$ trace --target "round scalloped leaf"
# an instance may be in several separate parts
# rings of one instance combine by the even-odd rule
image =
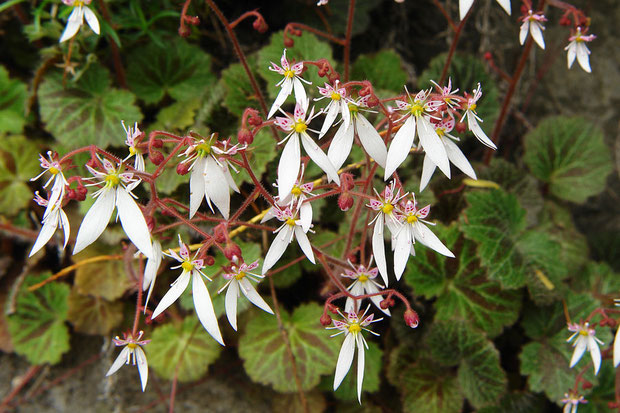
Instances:
[[[27,93],[26,85],[16,79],[10,79],[7,70],[2,66],[0,66],[0,132],[21,133],[25,123],[25,104]]]
[[[68,309],[67,300],[69,293],[69,286],[58,282],[49,283],[31,293],[27,288],[50,277],[50,272],[37,275],[27,275],[17,293],[15,312],[8,317],[8,326],[16,353],[26,357],[30,363],[35,364],[49,363],[54,364],[60,362],[62,354],[70,350],[68,329],[65,324]]]
[[[226,93],[223,104],[234,115],[241,117],[245,109],[249,107],[260,110],[260,106],[254,90],[243,67],[239,62],[231,65],[222,72],[220,81],[224,86]],[[250,67],[255,77],[257,77],[256,66],[256,55],[248,57]]]
[[[208,368],[218,357],[222,348],[204,329],[196,317],[190,315],[181,322],[174,322],[155,328],[150,338],[151,342],[144,348],[147,353],[149,366],[161,377],[169,380],[173,380],[178,367],[178,381],[182,382],[195,381],[205,374]]]
[[[78,292],[74,288],[68,298],[68,312],[67,319],[74,327],[77,332],[94,335],[107,335],[122,322],[123,316],[122,305],[116,302],[110,302],[100,297],[95,297],[88,295],[83,295]]]
[[[266,80],[268,95],[271,100],[268,104],[269,108],[281,88],[274,86],[283,79],[282,75],[267,69],[271,66],[271,62],[276,63],[279,67],[283,51],[285,49],[282,30],[271,35],[269,44],[261,49],[258,53],[258,70],[261,76]],[[294,42],[294,47],[286,48],[288,63],[303,61],[315,61],[323,58],[332,63],[332,49],[328,43],[321,41],[313,34],[303,31],[301,37],[293,36],[291,37]],[[318,75],[316,66],[309,66],[307,71],[302,74],[302,79],[312,82],[312,86],[304,84],[308,98],[317,94],[316,89],[317,85],[323,87],[327,79]],[[292,93],[287,102],[295,102]]]
[[[152,43],[145,47],[141,47],[132,53],[132,64],[128,67],[127,78],[130,88],[138,98],[149,104],[158,103],[167,94],[179,102],[199,97],[216,81],[216,77],[211,71],[211,57],[198,46],[188,44],[185,39],[175,38],[164,48]]]
[[[0,138],[0,211],[8,215],[13,215],[17,213],[28,205],[34,195],[32,191],[26,183],[30,179],[39,174],[42,170],[39,166],[37,145],[23,137],[15,135]]]
[[[91,65],[76,83],[68,83],[66,89],[63,85],[62,74],[58,72],[52,73],[45,78],[38,91],[41,116],[47,130],[60,142],[71,148],[95,144],[102,148],[112,145],[122,145],[126,137],[121,124],[121,120],[125,120],[131,123],[143,119],[140,111],[135,105],[135,96],[128,91],[111,88],[109,72],[100,65]]]
[[[585,395],[588,403],[579,406],[579,413],[608,413],[613,410],[609,408],[609,404],[615,402],[615,384],[616,370],[611,362],[603,362],[598,377],[599,381],[597,385],[592,388],[591,393]]]
[[[253,143],[246,152],[250,166],[251,166],[254,173],[259,180],[264,173],[268,171],[268,166],[276,157],[278,153],[278,150],[273,136],[267,128],[264,128],[255,135]],[[231,172],[236,183],[239,185],[244,182],[253,182],[246,171],[242,169],[238,174]]]
[[[132,285],[129,279],[122,260],[120,259],[114,259],[85,264],[77,268],[74,284],[78,293],[85,295],[91,295],[95,297],[101,297],[109,301],[112,301],[121,297]],[[100,249],[92,247],[79,254],[80,261],[77,261],[77,265],[83,260],[100,256],[107,255]]]
[[[416,257],[410,260],[405,275],[405,282],[412,287],[415,293],[429,298],[438,297],[434,305],[436,312],[435,320],[469,320],[477,327],[483,330],[491,337],[500,334],[504,326],[510,325],[517,320],[522,295],[516,290],[502,290],[498,282],[487,278],[485,269],[481,267],[476,254],[476,244],[463,238],[457,224],[446,228],[438,224],[432,230],[458,258],[447,258],[427,248],[418,248]]]
[[[604,189],[607,177],[613,168],[610,156],[610,150],[604,142],[602,132],[595,125],[583,118],[558,116],[544,120],[533,130],[525,136],[525,161],[534,176],[549,185],[549,191],[558,198],[577,203],[584,203],[588,197],[598,194]]]
[[[367,80],[371,82],[376,93],[382,90],[398,93],[404,92],[403,86],[408,82],[408,76],[403,67],[401,58],[394,50],[384,49],[377,53],[373,54],[360,55],[352,66],[350,79]]]
[[[295,358],[297,373],[303,390],[310,390],[319,383],[321,375],[334,373],[341,340],[330,338],[328,332],[319,322],[323,309],[316,303],[302,305],[294,310],[292,315],[281,309],[282,324],[288,336],[292,353]],[[293,392],[297,390],[292,364],[275,316],[267,313],[261,312],[250,321],[240,339],[238,351],[240,356],[244,361],[244,366],[247,373],[254,382],[272,386],[276,391],[287,392]]]

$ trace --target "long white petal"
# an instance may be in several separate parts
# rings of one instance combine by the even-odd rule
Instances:
[[[585,339],[583,339],[579,335],[576,340],[575,345],[574,351],[570,362],[569,367],[573,368],[572,367],[577,364],[583,355],[587,347]]]
[[[443,255],[454,258],[454,255],[439,239],[426,225],[418,221],[414,225],[415,230],[414,234],[417,241]]]
[[[570,69],[576,57],[576,42],[572,42],[568,45],[567,50],[567,65],[569,69]]]
[[[577,44],[576,49],[577,59],[579,64],[585,72],[591,73],[591,69],[589,61],[589,55],[587,47],[582,43],[578,43],[580,44]]]
[[[344,123],[341,123],[330,144],[327,156],[336,169],[340,169],[346,160],[350,153],[354,138],[354,128],[351,124],[347,129]]]
[[[266,255],[263,263],[262,272],[263,275],[276,264],[276,263],[281,257],[284,253],[288,245],[291,240],[291,235],[293,231],[293,227],[286,225],[276,236],[273,241]]]
[[[146,356],[142,348],[139,346],[134,349],[134,356],[135,356],[141,382],[142,391],[144,392],[147,384],[148,378],[148,366]]]
[[[168,291],[161,300],[153,312],[151,318],[154,319],[164,311],[172,304],[176,301],[185,290],[189,283],[191,272],[187,271],[183,271],[181,275],[177,278]]]
[[[426,118],[420,117],[417,121],[417,132],[422,146],[425,152],[437,167],[450,179],[450,170],[448,157],[444,146],[441,140],[437,134],[434,128]]]
[[[351,122],[351,114],[347,103],[343,101],[341,101],[340,105],[341,109],[342,117],[343,124],[348,128],[350,126]]]
[[[153,248],[149,229],[142,212],[135,201],[123,187],[117,186],[116,203],[121,224],[127,236],[137,248],[141,252],[148,258],[153,258]]]
[[[83,9],[85,19],[92,31],[98,35],[100,34],[100,28],[98,20],[96,16],[92,10],[91,11],[89,7],[84,6],[84,11]]]
[[[218,209],[224,218],[228,220],[230,208],[230,195],[228,182],[221,166],[217,163],[213,157],[209,156],[206,161],[205,173],[204,177],[205,185],[205,192]]]
[[[313,161],[316,164],[326,173],[329,181],[334,181],[338,185],[340,185],[339,177],[336,169],[327,156],[313,140],[305,133],[301,135],[302,144],[306,152]]]
[[[337,389],[350,369],[353,359],[355,348],[355,336],[351,333],[347,333],[339,353],[335,374],[333,387],[334,391]]]
[[[283,82],[283,83],[279,92],[268,114],[268,119],[272,117],[278,109],[279,109],[291,92],[293,87],[293,82],[288,79]]]
[[[542,30],[540,25],[536,23],[532,23],[530,24],[531,28],[530,27],[531,34],[534,40],[539,46],[540,48],[544,50],[545,48],[545,44]]]
[[[192,168],[190,178],[190,202],[189,219],[193,218],[199,207],[205,194],[205,184],[203,175],[206,165],[206,160],[203,158],[198,158],[195,162]]]
[[[459,169],[468,176],[473,179],[477,179],[475,172],[469,162],[465,156],[456,144],[450,140],[446,139],[442,142],[444,142],[445,148],[448,155],[449,160]]]
[[[435,164],[432,162],[427,154],[425,154],[423,162],[423,167],[420,184],[420,193],[424,190],[430,181],[434,172],[436,168]]]
[[[590,353],[591,358],[592,358],[595,375],[597,375],[599,371],[601,363],[601,353],[598,345],[593,337],[589,336],[587,339],[587,346]]]
[[[363,342],[363,338],[361,334],[362,333],[358,333],[357,338],[357,383],[357,387],[358,401],[361,405],[361,395],[363,382],[365,363],[365,351]]]
[[[259,308],[266,312],[273,314],[273,311],[270,307],[258,293],[254,287],[247,278],[241,279],[240,283],[241,291],[250,302]]]
[[[80,7],[75,7],[69,17],[64,31],[63,32],[59,41],[61,43],[73,37],[77,33],[83,22],[83,15]]]
[[[383,140],[377,131],[367,119],[363,115],[358,114],[356,121],[357,134],[364,149],[380,166],[384,168],[386,167],[387,153],[387,149]]]
[[[394,172],[404,161],[407,157],[412,146],[415,136],[415,130],[416,122],[415,117],[409,116],[401,127],[397,132],[394,137],[387,152],[386,163],[385,167],[384,180],[388,180]]]
[[[300,247],[310,262],[314,264],[316,263],[315,260],[311,245],[306,234],[303,229],[299,225],[294,227],[295,236]]]
[[[125,346],[121,351],[109,369],[106,374],[106,378],[107,377],[113,374],[121,368],[127,361],[128,354],[131,350],[129,348]]]
[[[296,133],[290,137],[282,152],[278,166],[278,197],[283,200],[291,191],[297,179],[300,168],[300,143]]]
[[[383,214],[379,214],[377,218],[373,229],[372,244],[373,253],[377,267],[379,271],[386,286],[388,285],[388,277],[386,260],[385,255],[385,250],[383,230],[384,222]]]
[[[163,256],[162,257],[161,244],[157,241],[153,241],[153,251],[154,259],[148,259],[145,267],[143,285],[143,290],[148,287],[148,291],[146,300],[144,306],[146,311],[150,297],[154,288],[158,270],[161,263]]]
[[[239,290],[239,284],[237,280],[232,280],[229,285],[226,293],[225,300],[225,306],[227,318],[232,328],[237,332],[237,302]]]
[[[113,187],[102,191],[85,216],[78,231],[73,252],[75,254],[81,251],[99,238],[102,233],[108,224],[115,206],[116,191]]]
[[[196,313],[201,323],[208,333],[219,343],[224,347],[224,344],[214,310],[209,292],[200,274],[194,270],[192,276],[192,294]]]
[[[505,10],[508,15],[511,15],[511,7],[510,0],[497,0],[498,4]]]
[[[345,313],[355,312],[356,314],[360,306],[361,300],[354,300],[353,298],[347,297],[345,304]],[[351,294],[357,296],[365,294],[364,288],[361,282],[355,281],[352,285],[349,291]],[[356,309],[355,302],[358,301],[358,305]]]
[[[476,118],[474,114],[467,110],[467,115],[468,127],[474,134],[479,141],[485,145],[493,149],[497,149],[496,145],[489,139],[478,123]]]
[[[471,7],[473,3],[474,0],[459,0],[459,5],[460,19],[462,20],[465,16]]]
[[[614,341],[613,352],[613,359],[614,367],[618,367],[619,364],[620,366],[620,327],[619,327],[616,332]]]
[[[323,125],[319,134],[319,139],[323,137],[325,134],[331,127],[333,123],[339,112],[339,106],[335,102],[330,105],[325,117]]]
[[[300,222],[302,228],[304,232],[308,232],[312,225],[313,210],[310,202],[302,202],[299,212]]]
[[[295,98],[296,102],[303,106],[307,109],[307,96],[303,84],[300,80],[295,77],[294,79],[293,77],[293,83],[295,95]]]
[[[395,238],[394,259],[394,270],[397,281],[399,280],[404,272],[410,254],[412,242],[412,237],[410,231],[410,224],[404,224],[404,225],[397,234]]]
[[[527,21],[520,26],[519,40],[521,45],[523,45],[524,44],[527,37],[528,31],[529,33],[530,23]]]
[[[225,163],[223,167],[223,172],[226,178],[228,184],[231,189],[236,192],[239,193],[240,191],[231,173],[230,174],[230,169]]]
[[[30,258],[43,247],[51,238],[55,232],[58,226],[60,209],[54,212],[51,212],[43,222],[43,225],[29,255]]]

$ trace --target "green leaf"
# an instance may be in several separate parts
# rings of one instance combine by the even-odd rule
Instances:
[[[484,330],[491,338],[500,334],[504,326],[510,325],[516,321],[519,311],[521,295],[518,291],[502,290],[498,282],[487,279],[485,268],[480,266],[480,262],[476,255],[476,244],[463,238],[457,225],[453,223],[450,227],[434,226],[433,231],[455,255],[457,259],[445,257],[427,248],[417,250],[417,256],[409,261],[405,275],[405,282],[412,287],[416,295],[422,295],[428,298],[438,297],[434,305],[436,312],[435,320],[469,320],[477,327]]]
[[[177,101],[184,101],[201,97],[215,83],[216,77],[211,71],[211,57],[203,51],[200,47],[189,44],[184,39],[176,38],[163,48],[153,43],[134,51],[132,55],[132,62],[127,72],[127,79],[131,89],[140,99],[149,104],[158,103],[167,94]]]
[[[25,105],[27,94],[27,90],[26,85],[16,79],[11,80],[7,70],[2,66],[0,66],[0,132],[20,133],[24,127],[25,121]]]
[[[82,265],[77,268],[74,284],[76,289],[80,294],[103,298],[109,301],[119,298],[133,285],[129,279],[122,260],[116,259],[114,260],[99,261]],[[95,248],[90,248],[79,255],[80,261],[99,256],[106,255],[101,249]]]
[[[571,118],[559,116],[544,120],[533,130],[525,136],[525,161],[535,177],[549,185],[549,189],[551,193],[561,199],[577,203],[584,203],[588,197],[598,194],[604,189],[607,176],[612,170],[612,166],[609,148],[605,145],[602,132],[592,123],[582,118],[575,117]]]
[[[295,358],[297,373],[303,390],[309,390],[318,385],[321,374],[330,374],[334,371],[340,344],[339,340],[330,338],[328,333],[319,322],[323,309],[315,303],[302,305],[294,310],[292,315],[281,309],[282,322],[287,333],[292,353]],[[249,322],[239,341],[239,355],[243,359],[246,372],[254,382],[272,386],[276,391],[285,392],[297,392],[292,364],[275,316],[261,312]]]
[[[276,72],[268,70],[272,62],[280,66],[280,61],[284,49],[283,32],[279,31],[271,35],[269,44],[261,49],[258,53],[258,69],[261,76],[266,80],[269,99],[273,101],[281,88],[274,86],[284,78]],[[319,40],[313,34],[303,31],[300,37],[293,36],[294,46],[286,48],[288,63],[303,61],[314,61],[324,58],[333,63],[331,46],[329,44]],[[309,66],[307,71],[302,75],[303,79],[312,82],[312,86],[305,86],[308,96],[312,97],[316,86],[323,86],[327,79],[318,76],[317,68],[313,66]],[[292,96],[286,101],[293,102],[294,100]]]
[[[39,275],[27,275],[17,293],[15,312],[8,317],[9,329],[15,350],[19,354],[26,357],[30,363],[35,364],[49,363],[54,364],[59,362],[62,355],[69,350],[69,333],[65,322],[67,318],[67,300],[69,293],[69,286],[58,282],[48,284],[30,293],[27,288],[50,277],[51,273],[47,272]]]
[[[524,392],[522,393],[510,393],[505,395],[498,404],[477,410],[477,413],[545,413],[546,401],[542,396]]]
[[[246,73],[243,67],[240,63],[234,63],[226,69],[222,71],[220,82],[223,84],[226,91],[226,95],[223,104],[232,113],[239,117],[247,107],[251,107],[260,110],[260,105]],[[255,56],[251,56],[248,63],[252,69],[256,68],[256,60]],[[257,72],[253,70],[255,77],[257,76]]]
[[[407,83],[408,79],[407,73],[404,71],[401,57],[393,50],[384,49],[377,53],[370,55],[360,55],[351,68],[351,78],[358,80],[369,80],[372,84],[376,92],[383,90],[391,92],[400,93],[404,91],[403,87]]]
[[[74,327],[77,332],[95,335],[107,335],[116,327],[120,324],[123,318],[122,306],[117,302],[110,302],[102,298],[88,295],[82,295],[74,288],[71,292],[68,299],[68,320]]]
[[[176,171],[176,165],[169,165],[164,168],[161,174],[157,179],[157,191],[168,195],[173,193],[177,188],[183,184],[187,184],[189,188],[189,174],[183,175],[179,175]],[[186,192],[187,200],[184,202],[189,202],[189,197]]]
[[[507,382],[505,373],[500,366],[499,359],[499,353],[491,342],[479,331],[474,329],[465,322],[435,322],[429,334],[426,338],[431,357],[448,367],[458,365],[458,381],[464,396],[477,408],[496,402],[505,391]]]
[[[277,143],[268,129],[261,129],[256,135],[252,144],[246,152],[250,166],[251,166],[254,173],[259,180],[264,173],[268,170],[269,163],[273,161],[278,154]],[[251,178],[245,170],[241,170],[239,174],[235,176],[233,171],[233,177],[239,186],[243,182],[252,182]]]
[[[196,317],[189,316],[179,323],[171,323],[155,328],[151,336],[151,341],[145,349],[148,355],[149,366],[153,368],[158,375],[165,379],[172,380],[178,370],[178,381],[187,382],[196,380],[205,374],[208,368],[218,357],[222,348],[204,329]]]
[[[199,98],[192,98],[181,101],[178,101],[160,110],[157,115],[155,124],[151,125],[150,129],[155,130],[178,131],[184,131],[194,124],[194,118],[201,103]]]
[[[140,111],[135,105],[135,96],[128,91],[111,88],[109,72],[100,65],[91,65],[75,84],[68,83],[66,89],[63,85],[61,73],[54,72],[46,76],[39,89],[39,100],[41,116],[47,130],[60,142],[71,148],[95,144],[102,148],[112,145],[122,145],[125,139],[125,134],[120,123],[122,119],[131,124],[142,119]]]
[[[617,273],[606,263],[589,262],[586,266],[581,276],[572,279],[574,291],[588,291],[594,296],[600,298],[604,306],[611,306],[612,302],[603,300],[606,294],[609,298],[607,299],[615,298],[620,290],[620,275]]]
[[[587,404],[581,404],[579,407],[579,413],[608,413],[612,411],[609,407],[609,403],[612,403],[616,401],[615,394],[615,383],[616,371],[611,362],[603,362],[598,376],[599,380],[599,384],[592,388],[591,393],[585,396],[588,402]]]

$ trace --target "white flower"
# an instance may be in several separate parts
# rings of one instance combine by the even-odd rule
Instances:
[[[125,143],[129,149],[129,155],[122,161],[124,162],[133,156],[135,156],[134,167],[137,171],[144,172],[145,170],[145,161],[143,155],[137,147],[138,139],[144,134],[139,129],[136,121],[133,128],[131,127],[126,127],[124,121],[120,121],[126,133],[126,139]]]
[[[236,332],[237,329],[237,300],[241,292],[250,302],[264,311],[273,314],[272,310],[264,300],[258,293],[250,281],[260,282],[265,276],[251,272],[258,267],[258,260],[248,265],[242,262],[240,265],[232,264],[230,273],[224,273],[223,277],[229,281],[218,291],[218,294],[228,287],[225,298],[225,304],[226,314],[230,324]]]
[[[571,389],[568,393],[565,393],[564,397],[561,401],[564,405],[563,409],[563,413],[577,413],[578,405],[588,403],[584,398],[584,396],[580,395],[575,391]]]
[[[613,359],[614,367],[618,367],[620,364],[620,325],[617,329],[615,336],[614,342],[613,353]],[[615,304],[616,306],[620,306],[620,300],[618,299],[614,299]]]
[[[279,199],[285,199],[291,191],[300,172],[301,162],[300,141],[309,157],[326,173],[329,181],[333,181],[340,186],[340,182],[337,171],[327,156],[307,133],[308,125],[314,116],[314,107],[307,117],[306,115],[309,102],[307,99],[303,104],[298,102],[296,105],[293,117],[287,114],[287,117],[276,117],[275,124],[285,131],[290,132],[279,144],[288,141],[285,146],[280,157],[278,168],[278,195]]]
[[[565,49],[567,52],[567,62],[569,70],[577,57],[579,64],[584,71],[591,73],[591,68],[589,60],[590,51],[586,45],[587,42],[590,42],[597,37],[594,35],[586,35],[582,34],[581,27],[577,27],[577,33],[569,38],[570,43]]]
[[[314,186],[313,182],[301,184],[304,172],[304,168],[302,164],[299,178],[286,198],[281,200],[276,195],[276,203],[280,206],[287,206],[292,210],[298,209],[301,225],[304,231],[308,232],[312,224],[313,211],[310,202],[306,202],[307,197],[313,196],[312,191]],[[261,221],[262,224],[275,217],[277,208],[271,207],[264,216]]]
[[[287,247],[295,237],[300,247],[310,262],[315,264],[315,260],[311,245],[306,234],[306,232],[303,228],[301,220],[295,220],[292,210],[288,207],[283,210],[277,208],[274,212],[277,218],[284,223],[275,231],[276,235],[265,257],[261,273],[264,274],[275,265],[284,253]]]
[[[373,321],[373,313],[366,317],[369,306],[359,319],[357,314],[349,312],[346,317],[341,314],[345,321],[333,320],[334,327],[326,327],[329,329],[337,329],[341,331],[331,336],[333,337],[344,333],[345,337],[339,355],[336,367],[334,381],[334,391],[339,387],[350,368],[352,364],[355,351],[357,347],[357,386],[358,400],[361,404],[361,394],[363,381],[365,362],[365,349],[369,348],[362,334],[362,330],[367,331],[374,335],[379,335],[365,327],[374,322],[381,321],[382,318]]]
[[[182,156],[189,157],[182,162],[192,162],[190,168],[191,172],[190,179],[190,203],[189,218],[193,217],[197,211],[204,196],[210,209],[214,213],[212,202],[216,206],[224,218],[228,220],[230,209],[230,189],[240,192],[229,170],[228,160],[218,155],[234,155],[238,149],[236,145],[228,148],[228,141],[214,142],[216,138],[213,133],[208,141],[199,140],[189,147]],[[223,144],[223,148],[216,147],[216,143]]]
[[[474,0],[459,0],[459,5],[460,17],[461,21],[465,16],[473,4]],[[511,13],[511,7],[510,0],[497,0],[498,3],[506,12],[509,16]]]
[[[543,36],[543,32],[545,28],[542,23],[548,20],[545,17],[541,12],[533,13],[532,10],[529,10],[527,15],[523,16],[522,19],[523,22],[520,28],[520,33],[519,38],[521,46],[524,44],[528,34],[530,32],[534,40],[539,46],[543,51],[545,48],[545,44]]]
[[[407,200],[402,210],[403,215],[400,216],[402,225],[395,237],[394,250],[394,272],[398,281],[405,270],[406,264],[410,255],[415,255],[414,244],[416,240],[428,247],[443,255],[453,258],[455,256],[425,224],[432,225],[436,225],[423,219],[428,216],[430,209],[430,204],[421,209],[417,209],[417,204],[412,193],[413,200]]]
[[[41,197],[37,190],[34,200],[41,206],[46,207],[46,211],[42,221],[43,225],[29,255],[30,258],[43,247],[51,238],[59,226],[63,229],[64,235],[64,242],[63,249],[65,248],[69,239],[70,231],[70,226],[67,216],[61,206],[61,199],[57,200],[55,204],[50,207],[48,200]]]
[[[420,91],[413,99],[406,91],[410,102],[396,101],[398,109],[408,111],[405,122],[395,134],[388,150],[384,178],[386,181],[405,160],[408,156],[409,152],[413,145],[417,133],[421,145],[434,164],[438,166],[447,177],[450,177],[449,160],[445,149],[434,128],[427,118],[443,103],[428,98],[430,91]]]
[[[349,260],[349,263],[353,269],[353,271],[347,269],[343,275],[341,276],[355,280],[347,289],[353,295],[357,296],[376,293],[385,287],[374,281],[378,274],[378,269],[376,268],[369,269],[362,265],[360,265],[356,268]],[[360,306],[353,298],[347,297],[345,304],[345,312],[350,313],[355,313]],[[390,316],[391,314],[389,309],[382,309],[380,305],[383,298],[381,295],[377,295],[370,297],[370,299],[374,305],[387,315]],[[372,256],[369,266],[369,268],[372,264]]]
[[[372,157],[381,167],[385,168],[387,156],[387,150],[384,141],[371,123],[359,112],[359,108],[367,106],[366,102],[369,97],[363,97],[356,102],[347,104],[350,115],[350,123],[343,122],[332,139],[327,156],[337,170],[343,165],[350,153],[354,138],[356,132],[362,146],[368,155]]]
[[[170,289],[164,296],[154,311],[151,317],[153,319],[158,316],[177,300],[187,287],[191,277],[192,281],[192,295],[196,313],[201,323],[207,332],[220,344],[224,345],[210,295],[202,277],[212,280],[201,271],[204,266],[203,259],[190,259],[189,252],[189,248],[182,241],[179,234],[179,242],[180,250],[178,255],[171,249],[166,255],[171,257],[181,263],[180,265],[171,268],[171,269],[182,268],[182,273],[171,285]]]
[[[568,330],[574,333],[567,339],[568,343],[576,337],[577,338],[573,344],[574,350],[570,363],[571,368],[577,364],[587,349],[590,353],[594,368],[595,376],[598,372],[601,364],[601,355],[599,347],[599,344],[604,344],[602,341],[595,337],[595,330],[589,327],[589,323],[586,322],[582,324],[570,323],[568,325]]]
[[[458,141],[460,139],[450,134],[456,124],[454,118],[447,118],[438,123],[433,125],[439,137],[445,148],[449,161],[459,169],[474,180],[477,179],[475,172],[467,159],[460,149],[452,140]],[[420,185],[420,192],[423,191],[429,182],[437,166],[432,161],[428,155],[425,155],[423,163],[423,168]]]
[[[81,251],[99,238],[107,226],[116,206],[122,227],[128,237],[142,254],[149,258],[153,258],[153,252],[150,234],[147,224],[140,208],[134,200],[135,196],[131,192],[140,181],[134,178],[132,173],[121,173],[123,166],[121,162],[116,169],[108,159],[99,159],[105,172],[100,172],[87,165],[87,169],[95,176],[91,179],[100,178],[100,182],[91,185],[99,185],[103,183],[103,187],[93,194],[95,201],[85,216],[78,231],[73,253],[75,254]]]
[[[306,102],[307,98],[305,90],[302,81],[308,84],[311,84],[311,82],[306,81],[300,77],[304,67],[303,62],[299,62],[291,66],[290,65],[286,57],[286,49],[284,49],[281,59],[281,67],[272,62],[269,70],[274,71],[284,76],[284,77],[276,86],[282,87],[276,98],[270,110],[267,119],[271,118],[284,102],[294,89],[294,91],[297,104]]]
[[[52,187],[46,210],[43,216],[44,218],[49,214],[50,210],[58,204],[62,204],[65,193],[65,189],[68,183],[62,171],[62,167],[58,160],[58,155],[48,150],[47,155],[49,159],[47,159],[42,155],[40,155],[40,164],[44,171],[29,181],[36,181],[48,171],[51,175],[42,188],[47,188],[52,181],[53,181]]]
[[[382,196],[375,191],[377,199],[372,199],[367,206],[378,212],[377,216],[371,221],[369,225],[374,222],[372,241],[373,254],[376,261],[377,266],[386,286],[388,285],[387,262],[386,264],[384,241],[384,225],[387,225],[393,235],[396,234],[400,225],[395,214],[395,209],[400,199],[407,194],[400,196],[400,190],[394,195],[395,182],[392,182],[390,186],[386,186]]]
[[[116,346],[125,346],[116,359],[106,374],[107,377],[113,374],[121,368],[125,364],[132,364],[137,366],[141,382],[142,391],[144,392],[148,378],[148,365],[145,353],[141,347],[149,343],[151,340],[141,340],[143,333],[141,330],[136,338],[131,335],[124,334],[124,338],[120,339],[118,336],[113,340]]]
[[[63,3],[68,6],[74,6],[73,10],[69,16],[66,27],[59,41],[61,43],[73,37],[84,23],[84,17],[93,32],[99,35],[100,31],[99,23],[97,18],[93,11],[87,6],[91,3],[91,0],[63,0]]]
[[[472,93],[474,93],[468,98],[466,106],[466,112],[461,119],[461,123],[464,117],[467,117],[468,127],[471,132],[473,132],[478,140],[485,145],[493,149],[497,149],[496,145],[489,139],[478,123],[478,121],[483,122],[476,114],[477,102],[482,95],[480,82],[477,87]]]
[[[142,287],[144,292],[148,287],[148,292],[144,307],[145,312],[151,295],[153,290],[159,267],[160,267],[163,256],[161,245],[158,241],[154,240],[152,245],[153,245],[153,258],[148,258],[145,266],[143,278],[143,285]]]
[[[333,124],[338,114],[341,113],[344,127],[348,128],[351,120],[349,108],[350,99],[347,98],[345,88],[339,88],[339,82],[337,79],[333,87],[326,82],[324,88],[318,87],[319,93],[323,96],[314,100],[320,100],[326,98],[330,99],[330,101],[326,107],[321,111],[326,114],[326,115],[323,125],[319,134],[319,139],[322,138]]]

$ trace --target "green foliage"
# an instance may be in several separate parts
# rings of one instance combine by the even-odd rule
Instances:
[[[19,354],[27,358],[30,363],[35,364],[49,363],[54,364],[59,362],[63,353],[69,352],[69,333],[65,322],[67,318],[69,289],[68,285],[57,282],[47,284],[31,293],[27,288],[50,277],[51,273],[47,272],[39,275],[27,275],[17,293],[15,312],[8,317],[8,324],[15,351]]]
[[[597,194],[603,190],[605,186],[606,178],[612,170],[612,165],[608,149],[603,140],[603,134],[595,125],[584,119],[576,117],[572,118],[559,116],[544,120],[532,131],[525,136],[525,155],[524,160],[534,175],[543,182],[549,185],[549,192],[561,199],[577,203],[583,203],[589,197]]]
[[[126,136],[119,122],[123,119],[130,124],[143,118],[140,111],[135,105],[135,96],[127,91],[112,88],[108,71],[100,65],[91,65],[87,71],[75,83],[67,82],[67,87],[63,86],[62,74],[54,71],[45,78],[39,89],[39,100],[41,116],[47,130],[54,136],[56,140],[70,148],[89,145],[95,143],[102,148],[112,145],[122,146]]]
[[[373,85],[377,93],[382,90],[388,91],[394,93],[404,93],[403,87],[407,82],[408,78],[407,74],[403,69],[402,61],[399,55],[395,51],[386,49],[371,55],[360,55],[351,68],[351,78],[358,80],[369,80]]]
[[[293,373],[293,366],[275,316],[260,311],[248,324],[239,341],[239,355],[244,361],[244,366],[247,373],[254,382],[270,385],[277,391],[286,392],[292,392],[296,391],[295,379]],[[298,377],[304,390],[309,390],[318,384],[321,375],[333,373],[335,366],[340,344],[340,340],[330,338],[328,332],[319,324],[319,319],[322,313],[322,309],[317,303],[302,305],[294,310],[292,315],[285,311],[281,310],[282,323],[288,336],[292,353],[295,358]]]
[[[502,290],[499,282],[487,279],[485,268],[480,266],[480,262],[476,255],[476,244],[463,238],[458,225],[454,224],[447,228],[439,225],[432,229],[435,233],[455,255],[456,259],[445,257],[425,247],[418,248],[416,257],[410,260],[404,279],[413,289],[415,294],[430,298],[437,297],[434,306],[436,310],[435,320],[469,320],[477,327],[483,330],[492,337],[501,333],[503,327],[516,322],[520,305],[520,292],[512,290]]]
[[[246,153],[253,172],[259,180],[263,174],[268,170],[268,164],[277,157],[278,153],[276,142],[268,127],[259,131],[254,138],[254,141],[249,149]],[[252,181],[249,175],[245,170],[241,170],[239,174],[234,177],[238,185],[242,182],[252,182]],[[234,170],[230,172],[234,174]]]
[[[0,137],[0,211],[5,214],[9,215],[13,215],[25,208],[33,197],[32,191],[25,182],[38,175],[42,171],[39,166],[37,146],[22,136],[14,136]],[[47,176],[42,179],[48,179]]]
[[[127,76],[128,82],[132,90],[140,99],[149,104],[160,102],[166,94],[178,101],[184,101],[200,97],[217,81],[211,70],[211,58],[197,46],[188,44],[186,40],[180,38],[176,38],[163,47],[152,43],[145,47],[138,48],[132,55],[132,63],[128,69]]]
[[[241,117],[244,111],[247,107],[251,107],[260,111],[260,105],[246,73],[242,65],[238,63],[234,63],[226,69],[222,71],[220,83],[222,83],[226,91],[226,95],[223,104],[231,113]],[[256,68],[255,62],[257,60],[253,57],[249,59],[250,68]],[[255,78],[257,77],[257,72],[253,70]]]
[[[151,341],[145,350],[147,353],[149,365],[160,376],[171,381],[176,375],[179,381],[184,382],[196,380],[203,376],[209,367],[219,356],[222,347],[205,331],[196,317],[190,315],[181,322],[174,322],[155,328],[151,336]]]
[[[153,130],[179,131],[183,131],[194,124],[194,120],[197,111],[200,106],[200,100],[197,98],[178,101],[162,109],[158,112],[155,124],[151,125],[150,129]]]
[[[82,295],[74,288],[71,292],[68,298],[68,310],[67,319],[74,327],[77,332],[95,335],[104,335],[108,334],[116,327],[120,324],[123,318],[122,306],[115,302],[110,302],[100,297],[96,297],[88,295]]]
[[[21,133],[25,122],[26,85],[18,80],[9,78],[8,71],[2,66],[0,66],[0,133],[8,132],[11,133]]]

